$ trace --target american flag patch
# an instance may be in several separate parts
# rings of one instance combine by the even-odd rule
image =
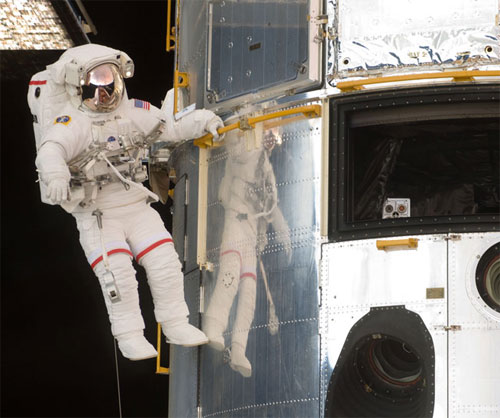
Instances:
[[[150,110],[150,103],[148,102],[136,99],[134,99],[134,106],[138,108],[142,108],[148,110]]]

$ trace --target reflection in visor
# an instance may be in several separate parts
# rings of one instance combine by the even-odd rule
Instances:
[[[82,87],[82,98],[84,106],[93,111],[102,112],[110,112],[117,108],[121,101],[123,94],[123,80],[117,66],[110,64],[103,64],[94,68],[88,72],[86,82]]]

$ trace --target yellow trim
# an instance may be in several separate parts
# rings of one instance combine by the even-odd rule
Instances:
[[[184,72],[181,72],[176,69],[174,73],[174,115],[177,114],[178,110],[178,88],[181,87],[185,87],[189,86],[189,74]]]
[[[189,77],[188,73],[184,72],[181,72],[177,70],[175,72],[175,84],[179,87],[185,87],[189,86]]]
[[[336,87],[343,92],[355,91],[364,89],[363,85],[406,81],[432,79],[451,78],[456,82],[470,81],[474,81],[474,77],[496,77],[500,76],[500,71],[487,71],[476,70],[472,71],[454,71],[434,73],[411,74],[383,77],[378,77],[349,81],[344,81],[337,83]]]
[[[407,239],[385,240],[377,240],[376,242],[376,246],[378,250],[385,250],[390,247],[399,247],[418,248],[418,239],[414,238],[407,238]]]
[[[227,132],[237,129],[247,129],[248,126],[253,128],[256,123],[263,122],[268,120],[302,113],[305,117],[310,118],[321,116],[321,105],[307,105],[271,113],[259,116],[241,120],[232,124],[223,127],[218,129],[218,133],[221,135]],[[213,142],[213,134],[207,134],[194,140],[194,145],[195,145],[201,148],[216,147],[222,145],[222,142]]]
[[[168,0],[167,13],[167,22],[166,51],[169,52],[175,50],[176,44],[176,28],[175,26],[171,27],[171,6],[172,0]]]
[[[157,357],[156,370],[156,374],[169,374],[170,370],[168,367],[163,367],[160,365],[161,353],[161,347],[162,335],[161,326],[158,322],[157,333],[157,351],[158,353]]]

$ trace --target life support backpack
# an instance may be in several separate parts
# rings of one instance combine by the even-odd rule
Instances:
[[[60,114],[62,109],[69,100],[69,96],[66,91],[64,84],[56,84],[51,78],[49,70],[45,70],[35,74],[30,80],[27,98],[29,107],[33,116],[33,123],[37,152],[40,146],[41,139],[48,127],[52,125],[56,117]]]
[[[53,81],[49,70],[45,70],[34,74],[29,83],[27,98],[29,107],[33,117],[33,125],[37,154],[40,147],[42,138],[50,126],[52,126],[56,117],[61,114],[61,110],[69,102],[69,96],[66,91],[64,84],[58,84]],[[54,204],[45,196],[45,185],[39,180],[41,191],[41,201],[48,204]]]

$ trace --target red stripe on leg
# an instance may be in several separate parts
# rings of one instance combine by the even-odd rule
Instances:
[[[236,250],[229,250],[222,252],[220,257],[224,257],[222,256],[227,255],[233,253],[237,254],[240,260],[240,265],[242,262],[242,257],[240,252]]]
[[[240,276],[240,280],[241,279],[245,277],[250,277],[254,279],[255,280],[257,280],[257,278],[255,274],[248,272],[244,273]]]
[[[139,259],[149,252],[161,245],[165,243],[169,243],[169,242],[173,243],[173,240],[169,238],[167,238],[159,241],[151,245],[141,252],[136,256],[136,261],[139,261]]]
[[[116,253],[125,253],[133,257],[133,256],[130,250],[126,249],[114,249],[107,252],[108,257],[109,256]],[[103,256],[102,255],[96,259],[91,265],[92,270],[98,263],[99,263],[103,260]]]

